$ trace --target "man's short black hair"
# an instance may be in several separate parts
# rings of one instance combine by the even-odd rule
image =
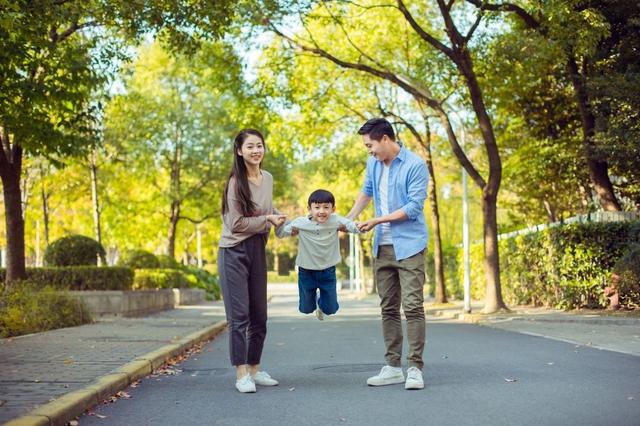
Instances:
[[[389,121],[384,118],[371,118],[359,129],[358,134],[361,135],[368,135],[370,139],[380,141],[384,135],[387,135],[391,140],[395,141],[395,133],[392,126]]]
[[[310,195],[308,199],[308,207],[310,208],[313,203],[330,203],[335,208],[335,199],[332,193],[326,190],[322,189],[314,190]]]

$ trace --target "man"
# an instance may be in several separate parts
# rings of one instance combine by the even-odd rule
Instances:
[[[375,227],[373,250],[374,262],[374,274],[381,302],[382,326],[386,352],[385,357],[387,365],[383,367],[379,374],[368,379],[367,385],[376,386],[405,383],[405,389],[424,389],[422,373],[425,338],[425,320],[423,304],[423,287],[425,279],[424,256],[428,235],[423,212],[428,180],[428,172],[423,160],[397,142],[391,125],[385,118],[375,118],[367,121],[358,132],[362,137],[364,145],[371,156],[367,161],[365,181],[360,193],[347,217],[353,218],[359,215],[373,198],[375,209],[375,218],[357,224],[361,232],[369,231]],[[407,375],[406,382],[401,366],[403,336],[400,312],[401,304],[407,321],[407,334],[409,346]]]

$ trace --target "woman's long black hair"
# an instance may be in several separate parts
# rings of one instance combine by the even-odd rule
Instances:
[[[266,145],[262,134],[257,130],[249,128],[240,131],[235,137],[233,150],[234,156],[234,160],[232,168],[228,178],[225,184],[222,200],[222,213],[225,214],[228,210],[228,194],[229,182],[232,177],[235,177],[236,184],[235,187],[236,197],[239,201],[243,216],[252,216],[256,209],[256,204],[252,199],[248,179],[246,166],[243,157],[238,154],[248,136],[253,135],[260,138],[266,151]]]

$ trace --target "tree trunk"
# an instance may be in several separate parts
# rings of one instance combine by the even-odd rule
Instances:
[[[615,194],[608,172],[608,165],[606,161],[598,159],[594,151],[593,139],[595,132],[595,118],[590,108],[589,99],[583,76],[580,72],[574,57],[570,57],[567,65],[569,70],[580,113],[583,136],[583,151],[589,171],[591,182],[601,205],[605,211],[621,211],[622,208]]]
[[[171,205],[170,220],[168,235],[167,240],[167,246],[166,253],[168,256],[175,257],[175,244],[177,231],[177,227],[179,219],[180,211],[180,201],[174,200]]]
[[[48,200],[49,196],[47,192],[46,188],[43,181],[41,188],[41,194],[43,215],[44,233],[45,243],[45,247],[49,247],[49,213]],[[44,172],[41,172],[41,177],[44,177]]]
[[[507,308],[502,298],[500,276],[499,255],[497,233],[497,207],[496,198],[483,193],[482,206],[483,210],[484,230],[484,264],[486,284],[485,303],[483,310],[486,313],[491,313]]]
[[[428,185],[428,200],[430,205],[434,247],[434,251],[435,295],[435,303],[447,303],[446,289],[444,275],[444,268],[440,228],[438,204],[435,177],[431,161],[427,161],[427,165],[429,172],[431,178]]]
[[[97,165],[94,151],[91,155],[90,162],[91,183],[92,201],[93,214],[94,224],[94,230],[95,236],[97,241],[102,245],[101,227],[100,217],[100,213],[98,190]],[[98,261],[98,266],[101,266],[102,260],[99,256]]]
[[[0,176],[2,181],[5,211],[6,234],[7,246],[6,254],[7,258],[6,265],[6,275],[5,282],[8,284],[13,281],[26,278],[25,255],[24,226],[20,181],[22,162],[22,148],[18,145],[14,145],[8,150],[9,140],[3,140],[2,158],[0,161]],[[8,139],[8,135],[4,134],[3,139]]]
[[[507,308],[502,299],[500,277],[499,250],[497,242],[497,197],[501,181],[502,167],[496,140],[491,121],[486,108],[481,90],[474,71],[471,57],[467,50],[456,51],[458,58],[458,68],[465,78],[472,104],[482,135],[489,166],[489,176],[486,185],[483,189],[483,217],[484,245],[485,257],[484,261],[486,282],[485,305],[482,311],[489,313]]]

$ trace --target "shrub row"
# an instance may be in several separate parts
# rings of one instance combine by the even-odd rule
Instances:
[[[127,290],[131,289],[133,284],[134,274],[130,268],[122,267],[71,266],[69,267],[57,267],[27,268],[26,272],[27,274],[26,282],[41,288],[47,286],[57,289],[76,290]],[[4,283],[6,270],[0,268],[0,281]]]
[[[22,283],[22,285],[6,288],[0,287],[0,337],[11,337],[65,327],[81,325],[92,321],[90,314],[81,301],[75,299],[53,287],[49,286],[42,288],[32,283]]]
[[[602,291],[609,282],[614,265],[633,244],[640,242],[640,222],[628,222],[572,224],[548,228],[539,232],[499,240],[502,292],[507,304],[529,304],[549,306],[560,308],[603,308],[609,304]],[[483,244],[472,244],[470,251],[471,269],[472,297],[480,299],[484,297],[485,285]],[[463,293],[462,285],[463,279],[462,248],[454,252],[446,252],[447,278],[448,291],[460,299]],[[629,300],[637,305],[640,300]]]

